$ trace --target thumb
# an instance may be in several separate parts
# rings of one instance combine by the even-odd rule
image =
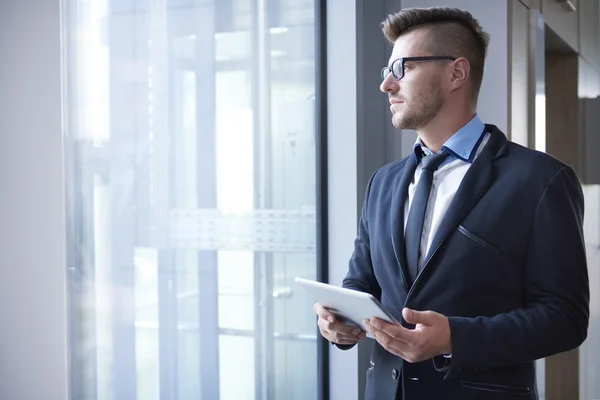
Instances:
[[[431,325],[433,321],[432,320],[432,316],[430,311],[420,311],[412,310],[408,308],[403,308],[403,316],[406,321],[411,324],[416,324]]]

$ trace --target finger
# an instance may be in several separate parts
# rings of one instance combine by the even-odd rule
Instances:
[[[352,335],[356,336],[361,332],[361,328],[355,325],[347,325],[343,323],[339,322],[331,322],[321,317],[320,317],[318,321],[319,326],[325,329],[330,331],[347,335]]]
[[[363,330],[359,327],[354,325],[347,325],[342,323],[336,322],[328,324],[330,325],[330,330],[341,334],[355,336],[359,335],[362,331]]]
[[[348,345],[355,344],[361,339],[356,339],[356,338],[354,339],[341,339],[337,341],[335,341],[333,342],[342,345]]]
[[[386,350],[403,358],[413,347],[412,343],[400,339],[393,334],[376,326],[380,322],[397,328],[406,329],[404,327],[390,324],[380,320],[374,324],[373,318],[371,321],[365,320],[364,324],[375,340]]]
[[[372,324],[371,324],[369,320],[364,320],[363,324],[372,337],[378,341],[383,340],[387,335],[381,330]]]
[[[336,343],[345,344],[355,343],[365,338],[366,334],[362,331],[356,335],[350,335],[342,334],[324,329],[320,329],[321,335],[328,340]]]
[[[340,340],[357,341],[361,340],[366,337],[366,333],[362,331],[359,333],[355,335],[351,335],[343,334],[335,332],[328,331],[328,333],[336,342]]]
[[[316,303],[315,303],[313,307],[313,311],[321,318],[327,320],[332,323],[336,321],[335,315],[329,311],[320,304],[318,302]]]
[[[403,319],[410,324],[422,324],[428,326],[435,324],[435,313],[431,311],[418,311],[407,308],[403,308]]]
[[[357,337],[363,331],[359,327],[347,325],[337,322],[332,323],[322,318],[318,318],[318,325],[320,329],[339,335],[342,337]]]
[[[365,336],[361,336],[361,334],[357,335],[347,335],[341,334],[334,332],[325,330],[321,330],[322,335],[332,341],[337,342],[341,340],[357,341]]]
[[[385,332],[375,327],[367,321],[365,324],[373,337],[385,350],[402,358],[406,359],[409,349],[409,345],[400,341],[396,340]]]
[[[382,337],[389,336],[391,336],[389,334],[384,331],[381,327],[374,324],[372,320],[365,320],[364,323],[365,328],[374,336]]]
[[[400,325],[392,324],[378,318],[373,318],[370,320],[368,320],[369,325],[388,336],[392,337],[396,340],[409,344],[415,339],[412,337],[413,331],[406,328]]]

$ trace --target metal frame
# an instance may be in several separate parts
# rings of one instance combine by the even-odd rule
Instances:
[[[577,9],[577,0],[555,0],[559,3],[569,11],[576,11]]]
[[[316,74],[316,105],[317,109],[315,115],[316,154],[317,166],[316,170],[317,206],[316,226],[317,254],[317,280],[323,282],[329,282],[329,269],[328,262],[329,254],[328,235],[329,231],[328,222],[328,146],[327,91],[327,4],[326,0],[316,0],[315,15],[316,30],[315,34]],[[315,329],[317,336],[318,365],[317,369],[318,379],[318,400],[329,400],[330,396],[329,361],[329,342],[321,336],[315,322]]]
[[[269,209],[272,205],[272,190],[270,177],[272,168],[271,147],[271,138],[270,51],[267,4],[267,0],[256,0],[256,4],[252,8],[251,28],[253,61],[252,70],[252,95],[256,118],[253,121],[254,160],[255,210]],[[274,344],[271,338],[274,332],[273,298],[271,294],[273,290],[273,255],[269,252],[254,249],[254,286],[255,334],[254,338],[255,360],[255,395],[257,399],[269,399],[274,397],[275,388],[270,377],[274,376]]]
[[[546,111],[545,98],[545,22],[542,14],[538,10],[530,9],[529,14],[530,19],[529,24],[529,94],[529,136],[528,147],[544,152],[546,148],[545,129],[546,119],[545,115]]]

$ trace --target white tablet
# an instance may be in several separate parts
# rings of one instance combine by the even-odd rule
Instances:
[[[387,311],[373,295],[367,293],[310,280],[296,277],[295,279],[296,283],[305,289],[313,299],[336,315],[340,321],[346,324],[359,326],[366,332],[362,323],[363,320],[376,317],[391,323],[397,323],[393,316]]]

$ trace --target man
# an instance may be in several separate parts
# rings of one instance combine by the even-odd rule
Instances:
[[[584,205],[580,183],[572,168],[549,156],[511,143],[496,126],[484,124],[475,113],[489,37],[470,13],[454,9],[435,8],[427,9],[406,9],[387,18],[383,24],[384,36],[394,45],[389,65],[383,69],[381,91],[388,94],[395,128],[416,130],[419,136],[412,155],[380,168],[368,183],[354,251],[342,286],[374,294],[399,323],[394,325],[375,318],[364,323],[377,342],[367,372],[366,398],[370,400],[463,399],[537,399],[534,360],[578,347],[586,339],[589,315],[589,288],[582,226]],[[337,322],[334,315],[318,304],[314,306],[322,336],[345,350],[366,336],[363,331]]]

